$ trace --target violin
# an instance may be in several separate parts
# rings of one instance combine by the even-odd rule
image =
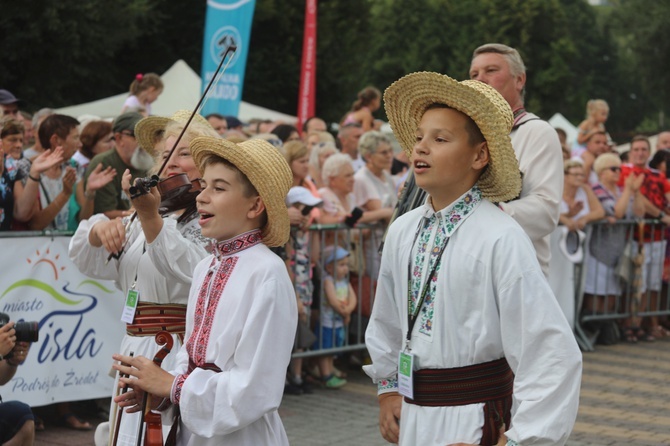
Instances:
[[[145,392],[143,400],[143,415],[137,439],[137,446],[142,444],[142,437],[144,440],[144,446],[163,446],[162,425],[161,414],[152,409],[151,395]],[[153,362],[160,367],[164,359],[170,352],[175,342],[169,332],[161,331],[155,335],[155,340],[158,345],[162,346],[153,358]],[[145,426],[144,438],[142,433],[142,427]]]
[[[161,202],[159,206],[159,214],[164,215],[188,208],[195,205],[195,199],[202,189],[200,179],[190,180],[186,174],[182,173],[160,180],[157,185],[161,198]]]
[[[143,195],[148,194],[151,188],[156,187],[161,197],[161,201],[158,210],[160,215],[163,216],[187,208],[193,204],[196,197],[201,189],[199,180],[195,180],[191,181],[185,173],[181,173],[167,178],[161,179],[156,175],[146,178],[136,178],[134,183],[129,190],[131,199],[137,198]]]

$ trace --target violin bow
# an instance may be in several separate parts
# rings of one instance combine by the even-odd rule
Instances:
[[[236,44],[229,44],[226,48],[214,74],[208,84],[184,126],[174,143],[167,157],[165,157],[157,175],[158,177],[162,173],[191,122],[209,96],[210,90],[213,84],[217,82],[223,74],[232,60],[237,48]],[[106,264],[113,258],[119,259],[124,251],[126,246],[125,242],[121,250],[118,254],[110,253],[106,261]],[[126,232],[137,216],[136,210],[131,216],[129,220],[126,224]],[[230,54],[229,58],[226,57]]]

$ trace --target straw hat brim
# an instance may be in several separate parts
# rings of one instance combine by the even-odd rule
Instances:
[[[271,247],[283,246],[288,242],[290,231],[290,222],[285,199],[292,184],[292,173],[288,164],[283,156],[273,145],[262,139],[253,139],[237,144],[227,140],[210,137],[198,137],[191,142],[190,147],[193,158],[203,174],[203,162],[209,155],[215,155],[228,161],[239,169],[249,180],[256,189],[265,204],[267,215],[267,223],[262,229],[262,235],[263,243]]]
[[[134,132],[136,138],[139,146],[149,153],[154,157],[158,155],[154,147],[157,140],[157,135],[165,129],[169,123],[174,122],[185,124],[188,120],[192,112],[187,110],[179,110],[170,117],[152,116],[144,118],[136,124]],[[191,123],[197,123],[201,125],[210,126],[209,122],[199,114],[195,114]]]
[[[518,197],[521,190],[521,176],[517,159],[514,152],[509,134],[513,123],[513,114],[507,101],[493,88],[479,81],[468,80],[459,82],[443,74],[428,72],[416,72],[403,77],[387,88],[384,95],[385,108],[390,125],[401,146],[410,157],[416,140],[416,130],[425,111],[433,104],[444,104],[469,116],[479,128],[487,143],[489,150],[489,164],[479,179],[477,184],[484,197],[493,202],[505,202]]]

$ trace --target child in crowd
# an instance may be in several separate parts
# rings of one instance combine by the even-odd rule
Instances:
[[[320,315],[319,344],[321,348],[326,349],[343,346],[345,342],[346,330],[350,322],[352,312],[356,310],[357,302],[355,293],[348,279],[349,273],[348,260],[349,252],[338,246],[327,246],[323,253],[324,267],[326,274],[322,281],[326,298],[322,304]],[[333,355],[319,357],[319,366],[323,383],[326,388],[334,389],[342,387],[347,381],[334,375]]]
[[[269,248],[286,244],[289,236],[289,219],[285,201],[293,177],[285,160],[275,147],[263,140],[251,140],[238,144],[218,138],[200,137],[191,141],[190,150],[202,174],[202,191],[196,198],[203,236],[218,240],[214,253],[200,262],[195,269],[187,309],[185,344],[178,353],[176,368],[169,373],[145,357],[114,355],[114,359],[130,366],[114,365],[115,369],[131,377],[121,379],[120,386],[133,389],[113,399],[132,413],[141,410],[138,404],[144,391],[168,400],[179,407],[181,416],[176,445],[288,445],[288,440],[277,411],[282,397],[285,375],[292,349],[297,321],[295,293],[284,263]]]
[[[295,351],[302,351],[313,344],[314,338],[309,336],[311,321],[311,310],[313,299],[314,287],[312,275],[311,259],[317,257],[318,238],[307,229],[311,220],[304,218],[302,225],[292,225],[290,239],[286,246],[286,262],[289,274],[295,287],[299,319],[296,340]],[[286,198],[286,204],[291,208],[297,209],[303,216],[307,217],[313,208],[322,206],[323,201],[313,196],[307,188],[300,186],[292,186]],[[302,378],[303,366],[303,358],[293,358],[290,363],[285,391],[290,394],[297,395],[304,393],[311,393],[311,386]]]
[[[142,74],[138,73],[130,86],[130,95],[125,101],[121,113],[122,114],[128,111],[139,111],[145,116],[151,116],[151,104],[155,102],[163,91],[164,85],[159,75],[152,73]]]
[[[349,124],[360,124],[364,132],[376,129],[373,113],[379,109],[381,105],[381,92],[376,88],[372,86],[368,86],[358,93],[358,98],[352,105],[351,109],[344,118],[341,123],[342,127]]]
[[[402,148],[410,155],[417,185],[430,194],[423,205],[399,217],[389,228],[384,247],[376,297],[365,341],[373,363],[363,369],[378,385],[380,409],[380,432],[387,441],[404,445],[497,444],[565,444],[577,415],[581,374],[581,355],[572,332],[555,299],[538,262],[531,241],[520,226],[495,204],[516,198],[521,190],[521,176],[509,135],[514,119],[508,103],[493,87],[475,80],[458,81],[437,73],[420,72],[405,76],[386,89],[385,106],[390,124]]]
[[[578,148],[578,153],[573,152],[572,156],[579,156],[583,150],[587,141],[596,133],[602,132],[606,132],[605,123],[607,121],[609,113],[609,107],[606,101],[601,99],[592,99],[587,102],[586,113],[586,119],[579,124],[576,143]]]

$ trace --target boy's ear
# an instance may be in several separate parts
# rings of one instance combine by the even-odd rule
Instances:
[[[259,217],[265,212],[266,208],[264,202],[260,196],[255,196],[252,203],[247,215],[249,219],[253,219]]]
[[[476,149],[475,159],[474,157],[472,168],[476,170],[480,170],[484,168],[489,162],[489,151],[487,142],[483,140],[483,142],[477,145],[475,151]]]

